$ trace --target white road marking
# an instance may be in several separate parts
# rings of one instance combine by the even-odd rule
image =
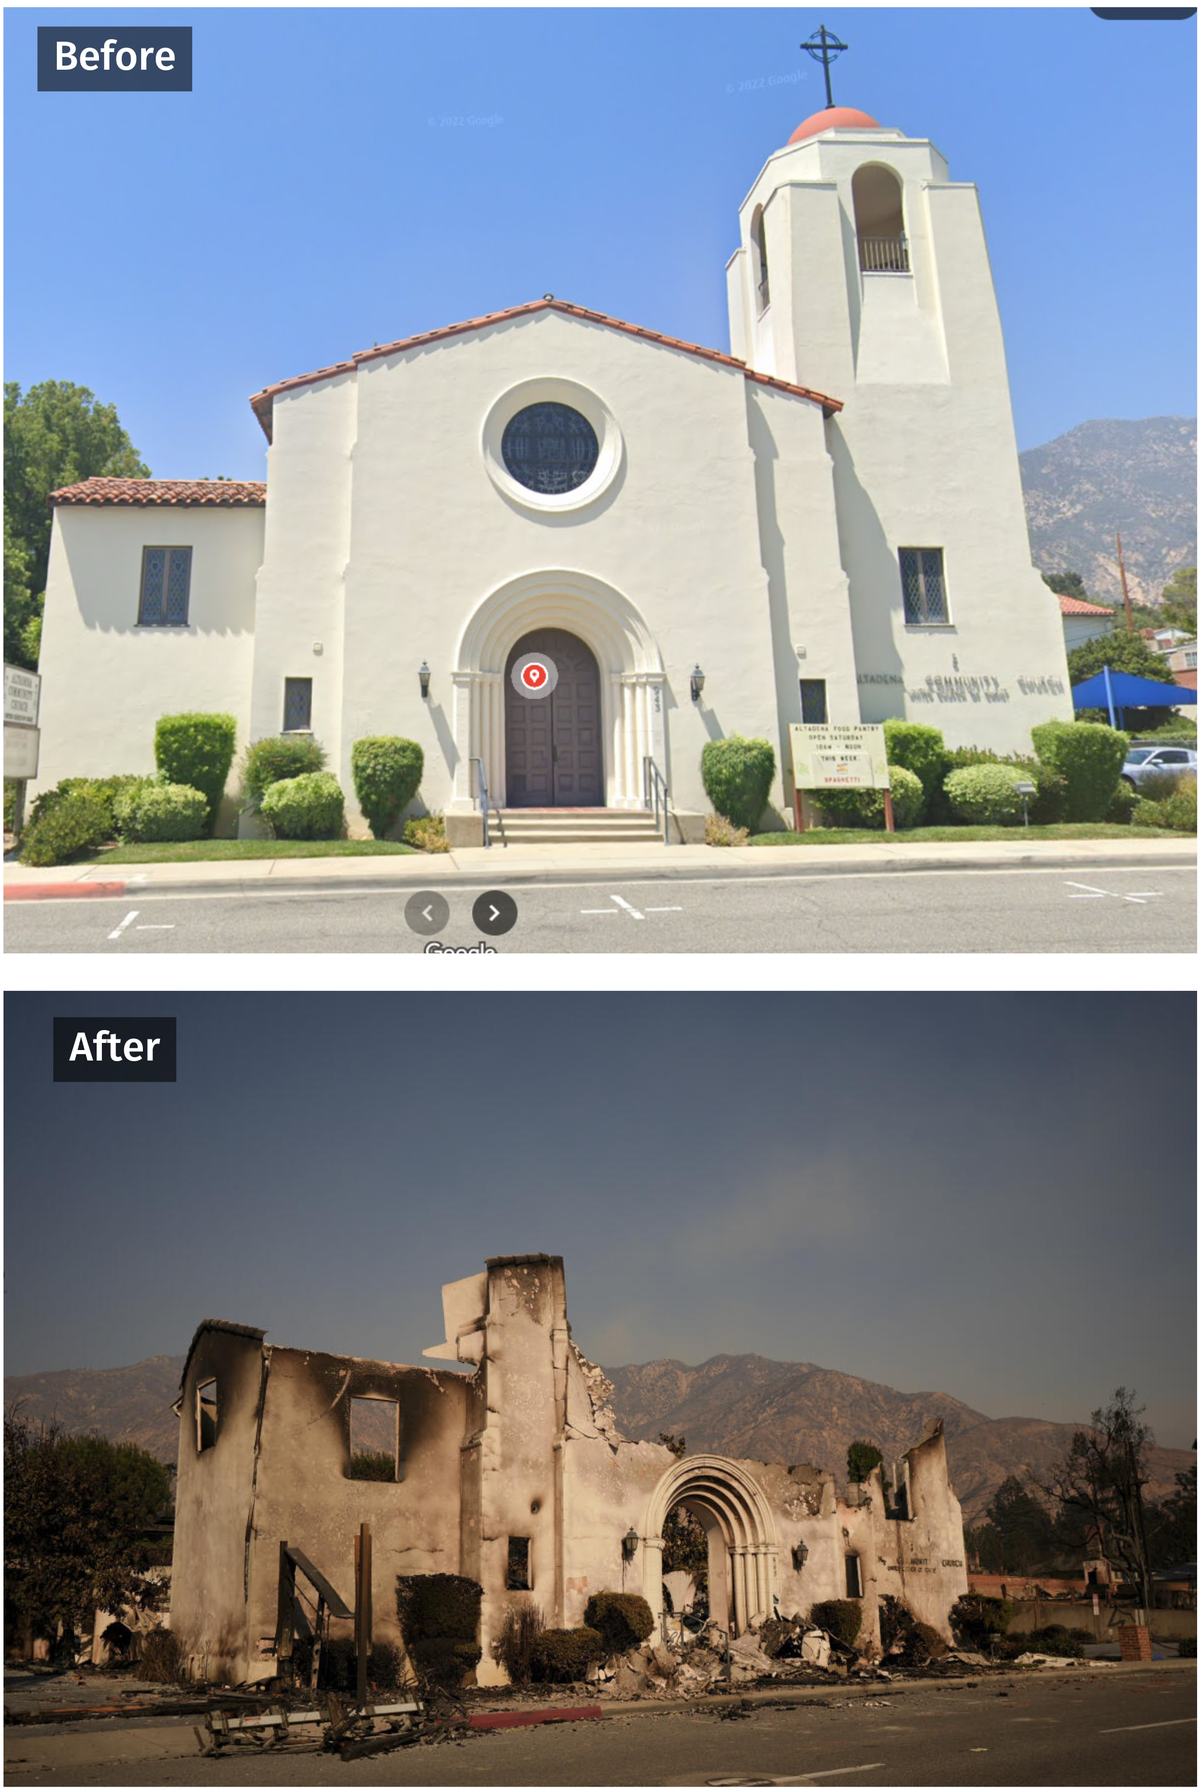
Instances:
[[[1196,1722],[1196,1717],[1189,1717],[1175,1720],[1164,1720],[1160,1722],[1127,1726],[1121,1726],[1111,1729],[1101,1730],[1098,1734],[1111,1734],[1142,1730],[1161,1727],[1172,1727]]]
[[[758,1785],[798,1785],[820,1778],[872,1770],[883,1767],[885,1763],[871,1763],[834,1769],[818,1770],[809,1774],[792,1776],[732,1777],[711,1780],[705,1783],[710,1786],[727,1787]]]
[[[628,912],[634,919],[639,921],[644,919],[644,915],[632,905],[624,899],[618,895],[612,893],[611,900],[621,908]]]
[[[1114,899],[1143,904],[1149,899],[1160,896],[1160,892],[1125,893],[1115,892],[1076,882],[1072,880],[1067,880],[1068,887],[1079,893],[1069,899],[1092,899],[1110,897]]]
[[[646,913],[678,912],[682,912],[682,905],[647,907]]]
[[[139,911],[130,911],[119,925],[109,934],[108,939],[113,940],[118,939],[123,932],[135,919],[136,915]]]
[[[586,909],[578,912],[582,914],[593,915],[604,915],[613,918],[617,918],[618,912],[616,909]]]
[[[135,930],[140,931],[170,930],[174,930],[176,924],[139,924]]]

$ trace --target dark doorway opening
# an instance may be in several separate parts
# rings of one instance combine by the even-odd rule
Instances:
[[[507,808],[600,807],[604,797],[599,670],[594,655],[582,640],[563,629],[543,628],[524,635],[512,648],[506,666],[505,693],[506,804]],[[512,687],[511,674],[513,663],[531,653],[545,654],[556,665],[557,684],[547,697],[525,699]]]

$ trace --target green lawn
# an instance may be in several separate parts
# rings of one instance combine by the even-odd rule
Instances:
[[[400,842],[343,839],[327,841],[239,840],[209,839],[177,843],[118,845],[97,853],[89,862],[115,865],[157,863],[202,862],[273,859],[295,859],[412,854],[416,849]]]
[[[808,829],[802,835],[789,830],[752,836],[750,846],[878,844],[893,842],[962,843],[976,841],[1005,841],[1011,843],[1040,840],[1174,838],[1170,830],[1109,823],[1091,824],[1080,823],[1007,827],[993,826],[953,826],[919,827],[889,835],[882,830],[842,829]]]

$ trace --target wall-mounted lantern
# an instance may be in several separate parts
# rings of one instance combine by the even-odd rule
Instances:
[[[809,1553],[808,1546],[802,1542],[792,1548],[792,1559],[794,1571],[798,1572],[802,1570]]]
[[[699,703],[705,686],[705,674],[697,663],[693,669],[690,679],[691,698],[694,703]]]
[[[622,1556],[624,1561],[632,1561],[636,1555],[640,1539],[635,1529],[631,1526],[629,1530],[622,1539]]]
[[[431,675],[431,671],[428,663],[423,661],[419,669],[419,677],[422,700],[427,700],[429,696]]]

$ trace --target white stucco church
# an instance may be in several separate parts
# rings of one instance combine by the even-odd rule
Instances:
[[[250,401],[270,445],[266,484],[96,479],[57,492],[44,626],[41,780],[152,769],[156,717],[187,708],[234,712],[242,740],[308,729],[324,744],[359,832],[350,767],[351,743],[368,733],[416,738],[427,757],[419,808],[444,812],[453,842],[481,839],[481,774],[495,807],[579,827],[640,828],[648,776],[665,779],[679,835],[703,837],[702,746],[729,733],[770,738],[781,760],[772,806],[789,806],[788,724],[913,718],[939,725],[950,744],[1028,750],[1031,725],[1071,714],[1059,605],[1031,564],[1001,330],[976,187],[952,179],[939,149],[849,108],[831,107],[806,120],[766,162],[739,210],[739,244],[727,266],[730,352],[701,347],[550,297],[396,342],[267,386]],[[523,699],[509,673],[531,651],[551,657],[559,676],[552,695]]]

